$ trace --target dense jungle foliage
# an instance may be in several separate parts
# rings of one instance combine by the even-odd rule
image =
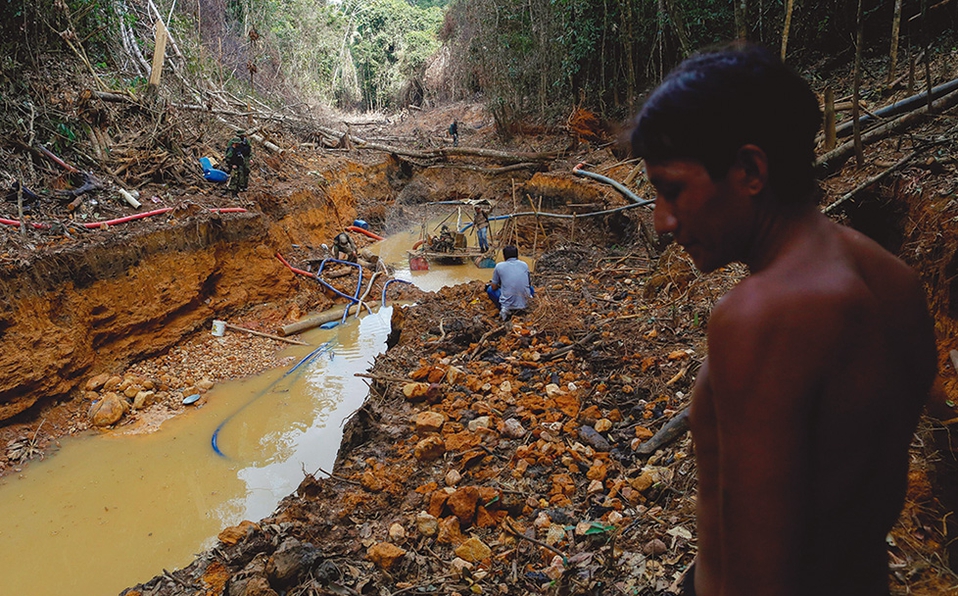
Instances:
[[[789,24],[787,60],[826,73],[831,65],[852,60],[859,3],[842,0],[177,0],[0,0],[0,50],[6,84],[15,84],[17,73],[50,59],[60,60],[71,53],[81,57],[112,88],[145,88],[154,44],[153,30],[157,17],[167,21],[176,53],[187,68],[176,76],[190,76],[286,103],[325,104],[348,110],[388,110],[467,98],[485,101],[502,125],[532,119],[546,123],[565,117],[573,105],[582,105],[610,117],[623,117],[635,108],[643,92],[686,55],[702,47],[742,37],[780,48],[788,10],[794,6]],[[896,3],[901,9],[899,44],[901,56],[917,53],[943,33],[955,30],[958,12],[949,0],[862,0],[863,49],[867,55],[888,56]]]

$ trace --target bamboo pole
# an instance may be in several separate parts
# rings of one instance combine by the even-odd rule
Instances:
[[[254,335],[288,343],[298,345],[308,346],[308,343],[297,340],[265,333],[242,327],[227,323],[225,323],[225,327],[232,330],[239,331]]]

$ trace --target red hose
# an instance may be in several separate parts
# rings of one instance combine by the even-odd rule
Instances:
[[[109,219],[105,221],[96,221],[83,224],[83,227],[89,230],[94,230],[104,225],[113,226],[117,224],[162,214],[173,211],[173,207],[164,207],[161,209],[156,209],[122,217],[115,219]],[[246,213],[246,210],[241,207],[223,207],[209,210],[215,213]],[[20,222],[14,219],[6,219],[0,218],[0,224],[4,224],[10,226],[20,227]],[[30,222],[30,225],[39,230],[50,230],[50,224],[41,224]]]
[[[375,240],[380,241],[384,240],[385,238],[374,233],[370,231],[357,226],[347,226],[345,230],[363,234]]]
[[[20,221],[0,218],[0,224],[10,225],[20,227],[21,223]],[[29,225],[36,229],[49,229],[51,226],[48,224],[43,224],[39,223],[29,222]]]
[[[287,261],[283,257],[280,253],[276,253],[276,257],[287,267],[294,273],[310,277],[315,277],[314,274],[307,271],[301,269],[295,268]]]
[[[87,229],[97,229],[104,225],[114,225],[165,213],[173,211],[173,208],[168,207],[146,212],[140,213],[111,220],[86,223],[81,225]],[[247,212],[246,208],[233,207],[231,208],[213,208],[209,211],[216,213],[238,213]],[[0,218],[0,224],[10,225],[20,227],[20,221]],[[30,222],[31,226],[36,229],[51,229],[49,224],[36,223]]]
[[[84,228],[95,229],[103,225],[115,225],[117,224],[162,214],[173,211],[173,208],[168,207],[146,212],[140,213],[111,220],[83,224]],[[245,208],[232,207],[234,208],[214,208],[210,209],[211,212],[220,213],[233,213],[246,212]]]
[[[83,227],[89,229],[95,229],[105,225],[114,225],[165,213],[172,211],[174,208],[168,207],[146,212],[140,213],[115,219],[111,220],[87,223],[83,224]]]

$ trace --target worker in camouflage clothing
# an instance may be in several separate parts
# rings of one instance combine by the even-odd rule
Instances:
[[[226,152],[226,163],[227,171],[230,175],[228,187],[233,196],[237,196],[238,192],[247,190],[248,186],[250,167],[251,146],[247,138],[245,130],[239,129],[233,138],[229,140]]]

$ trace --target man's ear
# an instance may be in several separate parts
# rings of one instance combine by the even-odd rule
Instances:
[[[764,150],[754,144],[746,144],[739,148],[733,167],[739,170],[738,182],[754,197],[760,194],[768,187],[768,157]]]

